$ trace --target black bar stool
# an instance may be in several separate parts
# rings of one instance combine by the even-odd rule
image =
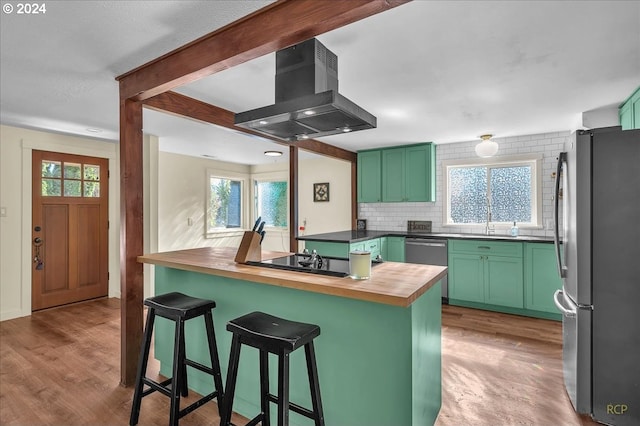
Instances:
[[[181,293],[174,292],[145,299],[144,303],[148,308],[147,318],[140,355],[130,419],[130,426],[138,424],[141,401],[143,397],[157,391],[171,398],[170,420],[169,425],[177,426],[180,418],[213,399],[217,397],[219,412],[223,412],[221,405],[224,397],[221,374],[213,324],[212,310],[216,305],[214,301],[187,296]],[[157,315],[175,322],[175,336],[173,366],[173,377],[160,383],[146,377],[146,371],[155,317]],[[199,316],[204,316],[211,362],[211,368],[186,358],[185,347],[184,327],[185,321]],[[188,390],[186,369],[187,365],[213,376],[214,391],[180,411],[180,396],[188,396]],[[149,386],[148,390],[143,390],[145,384]]]
[[[221,417],[221,425],[228,426],[230,423],[241,347],[242,343],[259,349],[260,376],[261,412],[245,426],[253,426],[261,422],[262,426],[270,426],[269,402],[278,404],[278,426],[289,426],[289,410],[314,420],[316,426],[325,426],[319,386],[313,339],[320,334],[320,328],[316,325],[290,321],[259,312],[254,312],[228,322],[227,330],[233,333],[227,378],[225,400],[223,406],[224,413]],[[305,348],[306,360],[313,410],[302,407],[289,401],[289,354],[302,346]],[[268,352],[278,355],[278,395],[269,394]]]

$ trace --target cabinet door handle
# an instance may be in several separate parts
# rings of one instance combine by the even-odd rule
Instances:
[[[488,250],[492,247],[486,246],[478,246],[478,249],[483,249]]]

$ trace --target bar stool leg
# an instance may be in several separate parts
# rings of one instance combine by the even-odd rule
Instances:
[[[323,426],[325,425],[320,391],[318,377],[317,367],[315,355],[315,351],[313,341],[312,341],[305,345],[305,351],[308,375],[309,379],[311,397],[312,401],[313,411],[315,414],[315,426]]]
[[[226,426],[230,424],[232,413],[233,402],[239,362],[241,346],[240,337],[234,334],[232,340],[226,384],[226,390],[224,398],[224,408],[223,413],[225,414],[221,416],[221,426]]]
[[[217,397],[219,416],[224,410],[224,395],[220,365],[214,328],[212,314],[209,310],[205,315],[204,319],[205,323],[211,361],[211,367],[214,373],[213,378],[215,390],[218,392]]]
[[[181,352],[183,356],[181,359],[181,370],[180,379],[181,377],[180,384],[179,382],[182,397],[187,397],[188,395],[187,369],[186,363],[183,362],[186,357],[186,353],[185,338],[184,331],[181,338]]]
[[[143,343],[141,348],[139,357],[135,388],[129,425],[133,426],[138,423],[139,415],[141,404],[143,387],[144,387],[143,379],[146,375],[146,369],[147,365],[155,316],[155,309],[148,309],[145,327],[143,337]]]
[[[183,346],[181,342],[184,337],[184,321],[181,319],[176,320],[173,368],[173,377],[171,385],[171,397],[170,420],[170,426],[178,426],[180,405],[180,397],[183,380],[182,375],[184,364],[184,357]]]
[[[269,404],[270,404],[268,396],[269,394],[269,378],[268,355],[267,351],[260,350],[259,354],[260,366],[260,383],[261,405],[261,409],[263,417],[262,420],[262,426],[270,426],[270,409]]]
[[[289,358],[290,352],[279,353],[278,360],[278,409],[277,422],[278,426],[289,426]]]

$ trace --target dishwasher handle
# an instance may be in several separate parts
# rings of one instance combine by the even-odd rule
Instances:
[[[447,243],[445,242],[430,242],[418,239],[407,239],[405,243],[408,245],[422,246],[431,247],[442,247],[442,248],[446,247]]]

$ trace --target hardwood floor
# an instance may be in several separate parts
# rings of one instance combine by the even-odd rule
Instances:
[[[443,356],[442,360],[443,402],[436,426],[481,425],[598,425],[588,417],[576,415],[564,390],[562,371],[562,326],[559,322],[443,305]]]
[[[130,412],[132,389],[119,386],[120,304],[119,299],[103,299],[34,313],[33,316],[0,322],[0,425],[127,425]],[[562,386],[561,327],[559,323],[449,306],[443,306],[443,403],[436,426],[485,425],[589,425],[595,423],[574,413]],[[166,425],[168,421],[168,398],[155,393],[143,400],[139,425]],[[219,422],[216,403],[209,403],[181,419],[181,426],[215,424]],[[150,361],[149,374],[157,374],[158,364]],[[243,425],[243,418],[237,417],[232,421]]]

